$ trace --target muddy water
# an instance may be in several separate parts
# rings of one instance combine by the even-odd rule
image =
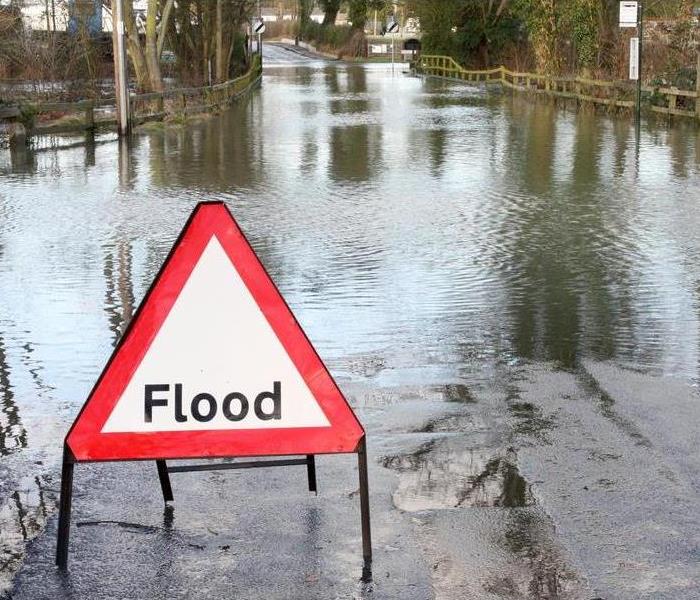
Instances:
[[[688,126],[647,125],[637,146],[631,123],[586,113],[574,114],[456,84],[395,76],[383,66],[353,66],[308,60],[278,48],[268,48],[264,85],[245,102],[220,116],[186,126],[144,129],[127,145],[110,137],[40,139],[28,151],[0,151],[0,565],[7,583],[24,558],[25,542],[40,533],[55,510],[60,441],[194,204],[200,200],[225,199],[309,335],[367,424],[376,466],[392,478],[386,490],[395,508],[414,518],[417,543],[426,557],[436,597],[453,597],[691,598],[697,582],[698,524],[688,516],[698,498],[697,432],[700,337],[698,294],[700,275],[700,133]],[[465,539],[488,540],[482,553],[465,549]]]

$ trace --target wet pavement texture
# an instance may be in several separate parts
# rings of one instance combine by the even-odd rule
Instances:
[[[631,123],[585,112],[577,114],[468,86],[392,75],[389,66],[330,64],[267,45],[264,81],[248,100],[219,116],[182,126],[149,127],[127,144],[110,136],[40,138],[27,151],[0,150],[0,591],[10,598],[143,598],[692,599],[700,588],[699,320],[700,244],[700,134],[694,127],[647,125],[637,147]],[[354,456],[318,457],[319,496],[307,492],[304,467],[173,474],[174,504],[164,509],[154,463],[80,465],[76,468],[70,571],[64,575],[53,566],[62,439],[196,201],[225,199],[368,431],[374,558],[372,571],[362,570],[357,462]]]

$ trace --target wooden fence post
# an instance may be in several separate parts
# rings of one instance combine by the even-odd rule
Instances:
[[[669,114],[670,114],[677,109],[677,95],[669,92],[668,97],[668,104]]]

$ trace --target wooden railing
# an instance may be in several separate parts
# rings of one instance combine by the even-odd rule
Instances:
[[[450,57],[435,55],[421,55],[414,64],[415,71],[422,74],[464,81],[491,84],[498,84],[514,90],[627,109],[635,107],[636,86],[628,81],[605,81],[582,78],[572,78],[556,77],[538,74],[513,72],[502,66],[497,68],[486,70],[467,70]],[[652,101],[650,108],[653,112],[700,119],[700,99],[697,92],[670,88],[658,88],[644,85],[643,90]]]
[[[217,85],[194,88],[171,89],[164,92],[130,95],[131,122],[137,124],[148,121],[161,120],[167,116],[207,112],[221,109],[247,91],[261,77],[262,63],[256,54],[249,71],[239,77]],[[30,120],[34,122],[30,129],[37,133],[76,130],[89,130],[99,126],[107,126],[115,124],[115,98],[109,98],[99,101],[89,100],[74,102],[57,102],[19,105],[5,108],[4,115],[7,120]]]
[[[262,68],[259,56],[255,55],[251,69],[245,74],[237,78],[223,83],[205,87],[173,89],[162,92],[134,95],[130,96],[130,105],[133,121],[159,120],[169,114],[183,114],[200,113],[220,109],[245,92],[254,83],[260,78]]]

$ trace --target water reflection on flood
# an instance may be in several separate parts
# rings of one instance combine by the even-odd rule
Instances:
[[[35,458],[58,460],[61,439],[196,201],[225,199],[331,370],[356,381],[443,386],[446,400],[467,404],[474,401],[461,379],[495,364],[548,359],[569,368],[585,357],[698,380],[700,247],[700,132],[691,126],[649,126],[637,149],[631,123],[586,113],[574,114],[460,85],[387,75],[386,67],[318,63],[277,65],[269,61],[262,88],[224,114],[183,127],[153,127],[122,143],[109,136],[37,139],[33,148],[0,152],[0,456],[27,454],[26,462],[6,467],[17,474]],[[396,497],[402,506],[526,506],[532,496],[507,449],[475,449],[459,437],[439,440],[422,459],[410,455],[394,457],[390,466],[406,473]],[[2,534],[27,528],[14,499],[19,483],[0,497]],[[532,436],[552,425],[515,402],[509,408]]]
[[[398,487],[393,496],[394,505],[403,510],[414,511],[445,508],[482,507],[519,507],[533,504],[533,499],[529,487],[518,471],[516,453],[509,449],[495,454],[491,448],[470,448],[468,438],[460,436],[432,440],[420,446],[415,452],[405,455],[388,457],[383,465],[402,473]]]

